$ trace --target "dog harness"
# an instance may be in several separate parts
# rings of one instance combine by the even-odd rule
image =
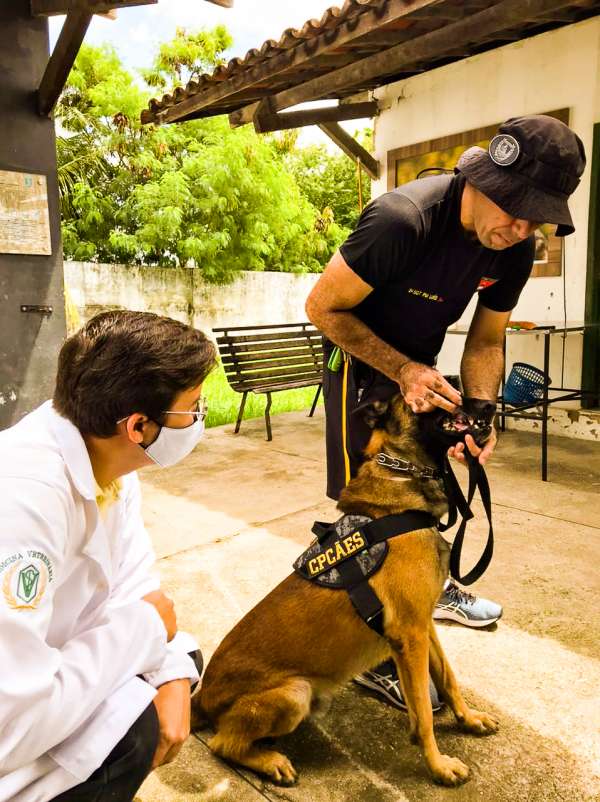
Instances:
[[[437,527],[437,521],[431,514],[423,511],[412,510],[375,519],[358,515],[345,515],[333,523],[315,522],[311,530],[317,537],[293,565],[294,569],[302,578],[333,590],[345,589],[356,611],[366,624],[383,636],[383,605],[368,582],[368,578],[374,575],[384,563],[389,547],[387,542],[390,538],[421,529]]]
[[[374,459],[383,467],[421,479],[443,481],[448,501],[448,518],[443,524],[428,512],[412,510],[375,519],[355,514],[346,514],[333,523],[315,522],[312,528],[316,538],[294,563],[294,569],[302,578],[333,590],[345,589],[357,613],[367,625],[379,634],[383,636],[383,605],[368,581],[383,565],[389,549],[387,541],[391,538],[421,529],[435,527],[442,533],[454,526],[460,512],[462,520],[451,547],[450,562],[450,575],[464,585],[471,584],[483,574],[492,559],[493,551],[493,530],[491,518],[491,495],[484,469],[477,460],[467,455],[469,471],[469,487],[466,499],[445,456],[441,470],[415,464],[380,452]],[[475,566],[463,577],[460,573],[460,559],[467,523],[474,515],[469,507],[478,488],[489,523],[488,539],[482,555]]]

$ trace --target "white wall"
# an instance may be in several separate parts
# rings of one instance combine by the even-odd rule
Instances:
[[[379,89],[375,92],[384,109],[376,122],[376,158],[386,166],[388,151],[407,145],[497,123],[511,117],[563,108],[570,108],[570,125],[583,140],[588,156],[588,166],[576,191],[569,202],[577,231],[565,239],[567,319],[580,322],[584,318],[590,164],[594,123],[600,121],[600,19],[595,18],[497,49]],[[513,319],[541,322],[560,321],[563,317],[563,277],[540,278],[529,280],[514,313]],[[542,351],[541,337],[529,336],[510,339],[508,363],[519,360],[541,365]],[[580,385],[582,336],[573,335],[568,338],[565,384],[575,387]],[[460,336],[449,336],[440,357],[440,365],[445,372],[456,372],[462,345]],[[553,337],[550,376],[557,384],[561,373],[562,338]],[[373,196],[386,192],[387,176],[384,169],[381,179],[373,184]],[[460,322],[469,324],[474,307],[472,303]]]
[[[121,308],[155,312],[189,323],[207,332],[214,327],[300,322],[307,319],[304,309],[305,300],[317,279],[318,274],[297,274],[268,272],[245,272],[229,285],[218,285],[202,283],[199,270],[190,269],[160,268],[73,262],[64,262],[65,282],[70,298],[76,307],[82,324],[100,311]]]

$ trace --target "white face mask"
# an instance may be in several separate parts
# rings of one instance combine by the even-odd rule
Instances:
[[[142,447],[145,453],[153,462],[162,467],[169,467],[174,465],[190,454],[203,436],[205,427],[204,420],[198,418],[192,425],[182,428],[174,428],[162,426],[157,438],[147,447]]]

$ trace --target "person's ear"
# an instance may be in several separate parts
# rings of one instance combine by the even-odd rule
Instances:
[[[124,421],[127,435],[130,441],[139,445],[143,442],[145,428],[149,421],[148,417],[140,413],[133,413]]]

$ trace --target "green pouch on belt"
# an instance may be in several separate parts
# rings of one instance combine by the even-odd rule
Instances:
[[[327,368],[332,372],[338,372],[341,367],[343,359],[343,353],[341,349],[337,346],[335,346],[330,356],[327,364]]]

